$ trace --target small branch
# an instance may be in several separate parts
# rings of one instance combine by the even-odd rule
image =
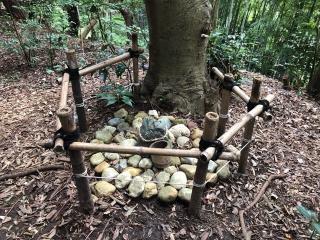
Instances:
[[[39,172],[57,170],[66,170],[67,168],[63,165],[49,165],[47,166],[43,166],[27,169],[21,172],[15,173],[6,174],[1,176],[0,177],[0,181],[2,181],[19,177],[22,177],[30,175],[39,173]]]
[[[286,174],[281,174],[277,175],[273,175],[269,176],[268,180],[266,181],[254,199],[246,208],[239,211],[239,215],[240,223],[242,230],[243,235],[245,240],[250,240],[251,238],[252,232],[247,230],[247,228],[245,224],[244,215],[244,213],[252,208],[260,199],[264,194],[266,190],[272,181],[276,179],[281,179],[286,177]]]

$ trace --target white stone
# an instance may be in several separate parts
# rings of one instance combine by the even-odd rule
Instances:
[[[158,198],[162,201],[168,203],[175,201],[177,197],[178,193],[178,191],[174,188],[170,186],[166,186],[166,187],[161,188],[158,194]]]
[[[103,181],[98,181],[94,186],[94,187],[96,191],[98,196],[108,196],[115,192],[116,189],[115,186],[107,182]]]
[[[101,163],[105,160],[105,158],[103,154],[103,153],[100,152],[98,153],[93,154],[90,158],[90,161],[91,165],[95,166],[100,164]]]
[[[111,161],[118,160],[120,159],[120,155],[117,153],[106,153],[108,152],[104,153],[104,155],[106,158],[107,159]]]
[[[143,194],[143,198],[148,199],[158,194],[157,185],[155,183],[151,182],[147,182],[145,185]]]
[[[185,188],[187,183],[187,177],[185,173],[181,171],[179,171],[175,173],[171,176],[169,184],[173,187],[177,189],[178,190],[182,188]]]
[[[125,188],[130,182],[131,182],[132,178],[131,174],[128,172],[123,172],[118,175],[116,181],[115,179],[115,184],[116,188],[121,189]]]
[[[133,167],[138,167],[139,163],[141,159],[141,156],[139,155],[135,155],[131,156],[128,160],[128,164]]]
[[[184,188],[180,189],[180,190],[178,194],[178,198],[182,200],[183,201],[190,202],[192,193],[192,189],[188,188]]]
[[[174,136],[176,138],[183,136],[188,137],[190,136],[190,130],[183,124],[180,124],[176,125],[170,128],[170,130],[169,130]]]
[[[101,176],[105,178],[102,180],[109,182],[113,181],[119,174],[114,168],[108,167],[110,168],[107,168],[103,171]]]
[[[147,158],[142,158],[144,159],[141,159],[139,163],[139,167],[145,169],[150,169],[152,167],[152,163],[151,159]]]
[[[148,115],[153,117],[157,119],[158,117],[159,119],[159,115],[157,111],[155,110],[149,110]]]
[[[159,188],[163,187],[168,182],[170,178],[170,174],[164,171],[159,172],[156,176],[156,180],[159,182],[158,185]]]
[[[129,196],[134,197],[138,197],[143,193],[145,185],[145,183],[142,177],[138,176],[137,176],[135,177],[134,177],[130,184],[128,189],[129,193]]]
[[[181,136],[177,138],[177,143],[178,147],[183,148],[187,148],[191,147],[191,143],[189,138],[184,136]]]

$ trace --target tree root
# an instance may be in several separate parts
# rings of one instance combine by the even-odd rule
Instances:
[[[273,175],[269,176],[269,177],[257,194],[254,199],[246,208],[239,211],[239,215],[240,223],[242,229],[242,233],[244,237],[245,240],[250,240],[252,235],[252,231],[248,231],[247,226],[246,228],[244,217],[244,213],[252,208],[260,199],[264,194],[266,190],[272,181],[276,179],[281,179],[286,177],[286,174],[280,174],[278,175]]]
[[[61,165],[54,165],[42,166],[34,168],[27,169],[21,172],[15,173],[6,174],[1,176],[0,177],[0,181],[2,181],[19,177],[29,176],[28,175],[34,174],[45,171],[58,170],[63,170],[67,169],[65,166],[60,164]]]

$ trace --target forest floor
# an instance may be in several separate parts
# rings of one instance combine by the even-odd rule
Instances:
[[[160,204],[157,200],[131,199],[125,194],[118,192],[114,195],[126,205],[122,205],[109,198],[100,199],[95,206],[95,213],[89,216],[79,213],[76,191],[70,170],[51,171],[1,182],[0,189],[0,239],[161,239],[242,239],[241,228],[239,222],[239,211],[249,204],[270,175],[283,172],[287,175],[286,179],[273,181],[260,202],[246,214],[245,219],[247,226],[253,233],[252,239],[309,239],[312,233],[308,222],[296,211],[296,205],[300,203],[320,213],[320,147],[319,104],[303,93],[299,95],[293,90],[288,91],[281,89],[281,84],[276,80],[263,76],[263,95],[271,93],[277,96],[271,113],[274,117],[272,122],[257,121],[254,139],[249,159],[248,174],[240,177],[236,172],[236,163],[231,166],[233,173],[230,179],[206,190],[203,199],[203,207],[201,211],[201,219],[190,218],[187,214],[187,206],[179,202],[169,205]],[[20,57],[1,53],[0,70],[0,175],[19,171],[31,167],[44,166],[57,163],[64,164],[69,168],[68,159],[64,154],[56,154],[40,147],[40,142],[52,136],[55,128],[55,113],[59,99],[60,87],[56,82],[57,75],[46,73],[45,59],[40,59],[37,67],[29,68],[22,63]],[[107,108],[93,98],[101,83],[97,75],[86,77],[83,82],[83,90],[88,112],[90,127],[88,132],[82,136],[82,141],[89,141],[93,138],[94,132],[105,124],[105,119],[113,114],[114,108]],[[229,127],[245,113],[245,106],[238,98],[232,97]],[[245,72],[242,76],[244,80],[242,87],[249,93],[253,73]],[[233,143],[239,146],[241,139],[240,133]],[[132,112],[140,109],[128,109]]]

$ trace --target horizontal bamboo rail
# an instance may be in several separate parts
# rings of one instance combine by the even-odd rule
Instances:
[[[263,112],[263,106],[260,104],[255,107],[249,112],[238,122],[234,125],[225,133],[218,138],[219,141],[224,145],[226,145],[247,123],[252,119],[253,119],[259,115]],[[202,152],[200,158],[207,161],[211,159],[212,159],[213,156],[215,152],[215,147],[211,147]],[[270,102],[274,101],[275,96],[273,95],[269,95],[264,99]]]
[[[240,87],[236,86],[235,85],[232,89],[232,92],[236,94],[238,96],[246,103],[248,103],[250,99],[250,98]],[[212,69],[216,75],[217,75],[220,80],[224,80],[225,76],[224,75],[218,68],[214,67]]]
[[[131,56],[129,52],[127,52],[115,57],[104,61],[99,63],[92,66],[87,67],[79,71],[80,76],[83,76],[96,71],[100,69],[102,69],[110,65],[114,64],[127,60],[131,58]],[[144,52],[144,50],[140,48],[138,50],[140,54]]]
[[[63,108],[67,106],[68,90],[69,86],[70,76],[68,73],[64,73],[62,80],[61,92],[59,105],[59,109]],[[59,138],[55,141],[53,150],[56,152],[63,152],[64,150],[64,146],[63,148],[64,143],[63,139]],[[57,116],[56,123],[56,128],[57,130],[61,128],[61,123],[58,117]]]
[[[157,155],[168,156],[189,157],[198,158],[202,155],[200,150],[191,150],[169,149],[154,148],[144,147],[125,147],[117,145],[103,144],[86,143],[80,142],[73,142],[69,147],[70,150],[88,151],[101,152],[108,152],[128,154],[136,154]],[[230,152],[223,152],[219,158],[224,160],[235,161],[239,160],[234,153]]]

